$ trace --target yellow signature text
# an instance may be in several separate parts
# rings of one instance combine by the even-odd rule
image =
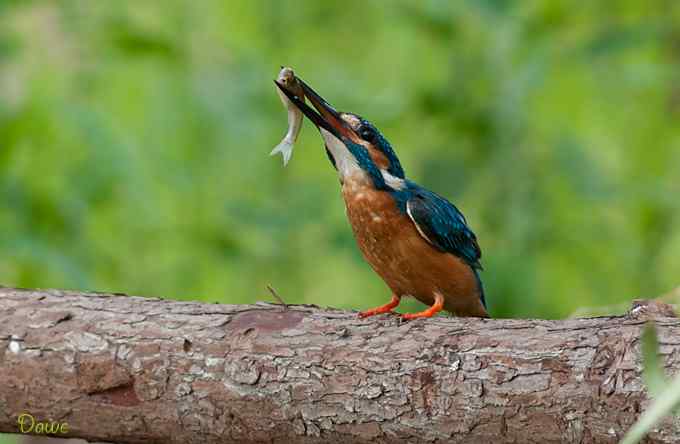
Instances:
[[[21,433],[50,434],[67,434],[69,426],[66,422],[62,422],[36,421],[34,417],[28,413],[24,413],[19,416],[17,422]]]

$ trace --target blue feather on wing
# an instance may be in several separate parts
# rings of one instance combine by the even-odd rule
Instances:
[[[468,227],[464,216],[454,205],[444,198],[409,181],[407,196],[400,196],[405,210],[419,232],[428,242],[441,251],[450,253],[463,259],[473,270],[480,289],[480,299],[485,308],[487,307],[484,289],[477,270],[483,270],[480,262],[481,252],[475,233]]]
[[[481,251],[475,235],[469,227],[462,213],[449,201],[435,193],[421,187],[412,185],[410,196],[406,202],[406,208],[409,216],[420,232],[432,245],[442,251],[450,253],[462,258],[474,269],[481,269]]]

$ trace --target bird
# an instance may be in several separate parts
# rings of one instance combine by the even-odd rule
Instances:
[[[406,320],[431,317],[443,310],[458,316],[488,318],[488,314],[481,276],[481,250],[474,232],[470,229],[462,212],[445,198],[407,178],[400,162],[390,143],[372,123],[355,113],[338,111],[298,77],[305,97],[300,96],[275,80],[276,85],[291,101],[318,129],[324,142],[326,154],[338,174],[347,215],[356,241],[365,259],[392,292],[391,300],[385,305],[359,312],[359,317],[364,318],[393,311],[404,297],[410,296],[427,305],[427,309],[414,313],[405,313],[400,316]],[[309,100],[314,109],[304,101]]]

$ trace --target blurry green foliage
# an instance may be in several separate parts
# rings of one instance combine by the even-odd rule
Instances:
[[[410,177],[446,196],[464,211],[483,248],[484,280],[493,316],[562,317],[581,306],[607,305],[658,294],[679,284],[680,214],[680,5],[667,1],[574,4],[566,1],[299,1],[292,5],[262,1],[114,1],[2,1],[0,13],[0,282],[5,285],[91,289],[235,303],[269,299],[264,287],[269,282],[289,301],[360,309],[389,300],[388,290],[361,259],[344,214],[336,176],[326,158],[318,134],[307,122],[289,168],[267,154],[285,133],[287,118],[271,83],[281,64],[289,65],[338,108],[356,112],[373,121],[393,143]]]
[[[644,369],[643,367],[642,377],[650,397],[657,398],[664,392],[668,385],[668,381],[664,373],[662,358],[660,353],[656,330],[653,324],[650,323],[645,326],[641,336],[641,349]]]
[[[680,375],[676,375],[671,381],[665,376],[655,328],[652,324],[646,325],[641,337],[641,349],[643,357],[643,378],[649,395],[653,400],[620,442],[620,444],[637,444],[667,416],[673,413],[677,414],[677,408],[680,404]]]

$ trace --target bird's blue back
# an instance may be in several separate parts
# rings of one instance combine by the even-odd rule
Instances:
[[[468,226],[464,216],[457,207],[443,197],[407,179],[405,189],[392,191],[393,196],[400,210],[411,218],[421,232],[435,248],[454,255],[462,259],[473,269],[480,288],[480,298],[486,308],[486,304],[482,285],[478,273],[482,268],[480,261],[481,257],[481,251],[475,234]]]

